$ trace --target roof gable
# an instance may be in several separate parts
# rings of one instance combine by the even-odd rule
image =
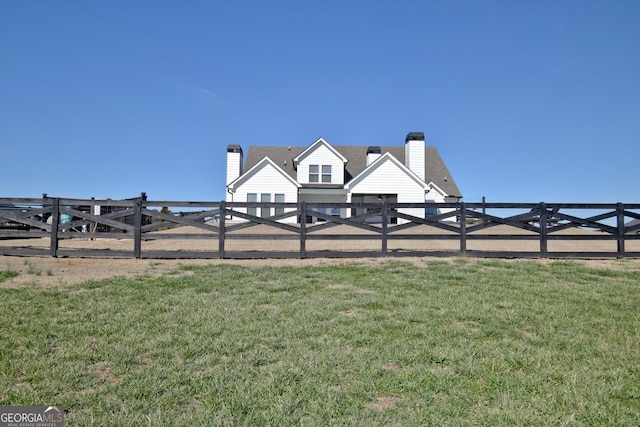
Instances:
[[[234,191],[236,187],[237,187],[248,180],[252,177],[259,171],[267,167],[271,167],[293,185],[298,188],[302,186],[301,185],[273,161],[268,157],[264,157],[263,159],[254,165],[247,171],[245,172],[227,186],[229,190]]]
[[[387,152],[383,154],[360,173],[345,185],[346,190],[360,183],[361,181],[375,173],[381,166],[388,162],[390,162],[403,173],[416,182],[417,185],[423,187],[426,191],[427,186],[425,182],[412,171],[408,168],[394,156],[391,153]]]
[[[301,153],[293,159],[294,165],[296,165],[302,160],[318,149],[321,145],[325,147],[334,155],[338,158],[344,163],[347,163],[348,160],[339,152],[332,146],[321,137],[317,140]]]

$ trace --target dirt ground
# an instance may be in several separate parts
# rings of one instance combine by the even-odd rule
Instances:
[[[184,265],[204,265],[231,264],[255,267],[268,266],[288,266],[299,267],[315,265],[342,265],[352,263],[365,263],[373,265],[388,262],[391,258],[354,258],[274,259],[226,260],[210,259],[162,260],[152,259],[76,258],[0,256],[0,271],[17,271],[17,276],[0,283],[0,287],[11,288],[34,284],[38,286],[47,287],[81,283],[90,280],[98,280],[117,276],[132,277],[143,275],[159,277]],[[640,271],[640,259],[598,259],[596,260],[574,260],[593,267]],[[439,260],[451,260],[455,258],[407,257],[399,260],[413,263],[423,267],[428,261]],[[475,258],[470,258],[468,262],[476,262]],[[549,262],[554,261],[545,259],[538,262]]]
[[[234,264],[249,266],[288,266],[333,265],[349,263],[365,263],[376,264],[386,262],[391,258],[376,257],[364,258],[263,259],[234,260],[204,259],[183,259],[179,260],[161,259],[111,258],[75,258],[40,256],[0,256],[0,271],[14,271],[18,273],[16,277],[0,282],[0,287],[14,287],[26,284],[35,284],[39,286],[55,286],[80,283],[89,280],[98,280],[116,276],[132,277],[142,275],[156,277],[177,269],[182,265]],[[170,236],[163,238],[146,239],[142,243],[142,252],[165,251],[204,251],[215,252],[218,248],[218,239],[165,238]],[[131,252],[133,248],[133,239],[102,238],[98,239],[75,238],[59,240],[60,250],[94,250]],[[230,239],[225,246],[227,251],[280,251],[294,253],[300,248],[298,239],[279,241],[276,248],[270,239]],[[376,239],[369,240],[314,240],[307,242],[307,251],[321,251],[334,250],[346,253],[351,250],[379,252],[381,243]],[[616,240],[558,240],[549,242],[548,251],[553,252],[578,252],[582,251],[616,253]],[[480,240],[467,241],[467,250],[472,251],[525,251],[534,252],[539,250],[539,242],[535,240]],[[393,252],[397,249],[422,251],[426,249],[455,252],[459,249],[459,242],[455,239],[421,241],[421,240],[390,240],[388,251]],[[619,268],[640,270],[640,259],[618,259],[604,259],[579,261],[604,268]],[[2,241],[2,246],[17,248],[29,248],[41,250],[46,253],[50,245],[50,238],[20,239]],[[182,227],[157,233],[153,236],[176,233],[185,235],[198,234],[201,230],[190,227]],[[396,259],[425,266],[427,261],[453,258],[427,257],[400,257]],[[412,233],[446,233],[439,229],[424,226],[412,228]],[[341,234],[363,233],[359,230],[341,226],[326,232]],[[640,239],[626,241],[626,249],[631,252],[640,252]],[[491,229],[492,234],[510,234],[514,232],[512,227],[497,226]],[[272,232],[268,227],[256,226],[249,231],[258,234],[263,233],[267,235]],[[568,230],[567,233],[590,234],[585,231]],[[525,230],[524,235],[536,234]],[[469,258],[471,263],[477,258]],[[242,229],[238,234],[248,231]]]
[[[0,256],[0,271],[15,271],[19,275],[0,283],[0,287],[14,287],[26,284],[34,284],[45,287],[80,283],[90,280],[97,280],[120,276],[125,277],[133,277],[143,275],[154,277],[159,277],[184,265],[199,265],[232,264],[261,267],[269,265],[298,266],[326,264],[336,263],[337,261],[314,259],[303,260],[299,259],[265,260],[267,259],[247,260],[189,259],[175,260],[171,259],[99,258],[64,258],[25,256]]]

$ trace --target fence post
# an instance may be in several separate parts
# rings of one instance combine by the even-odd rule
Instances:
[[[383,201],[382,216],[381,238],[382,240],[382,248],[381,248],[383,256],[387,255],[388,248],[387,246],[388,224],[388,203]]]
[[[617,257],[620,258],[624,257],[625,253],[625,241],[624,206],[620,201],[617,205]]]
[[[541,257],[546,258],[548,255],[548,240],[547,236],[548,214],[545,202],[541,202],[539,207],[540,209],[540,217],[539,221],[540,233],[540,253]]]
[[[306,202],[304,201],[299,203],[300,219],[300,258],[305,260],[306,256],[306,223],[307,211]]]
[[[218,235],[219,233],[218,240],[218,250],[220,259],[225,259],[225,244],[226,222],[226,201],[222,200],[220,203],[220,215],[219,226]]]
[[[52,220],[51,224],[50,251],[50,255],[53,257],[57,257],[58,245],[59,216],[60,198],[53,198],[52,201],[52,209],[51,216]]]
[[[484,225],[487,221],[485,216],[486,214],[486,196],[482,196],[482,213],[483,217],[482,222]]]
[[[141,233],[142,223],[142,204],[143,196],[135,200],[134,209],[134,246],[133,250],[135,258],[140,259],[141,257],[141,239],[142,231]]]
[[[461,256],[466,256],[467,252],[467,247],[466,224],[466,203],[461,201],[460,208],[460,252]]]

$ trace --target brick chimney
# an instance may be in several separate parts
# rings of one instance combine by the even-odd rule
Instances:
[[[405,142],[405,165],[413,172],[424,181],[425,179],[425,137],[423,132],[410,132],[407,136]]]

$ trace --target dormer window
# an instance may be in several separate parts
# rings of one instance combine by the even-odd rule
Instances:
[[[318,183],[319,181],[319,165],[309,165],[309,182],[312,183]]]
[[[332,176],[331,178],[332,171],[332,165],[309,165],[309,183],[320,183],[318,182],[327,183],[332,183]]]
[[[330,183],[332,182],[331,173],[331,165],[322,165],[322,182],[325,183]]]

